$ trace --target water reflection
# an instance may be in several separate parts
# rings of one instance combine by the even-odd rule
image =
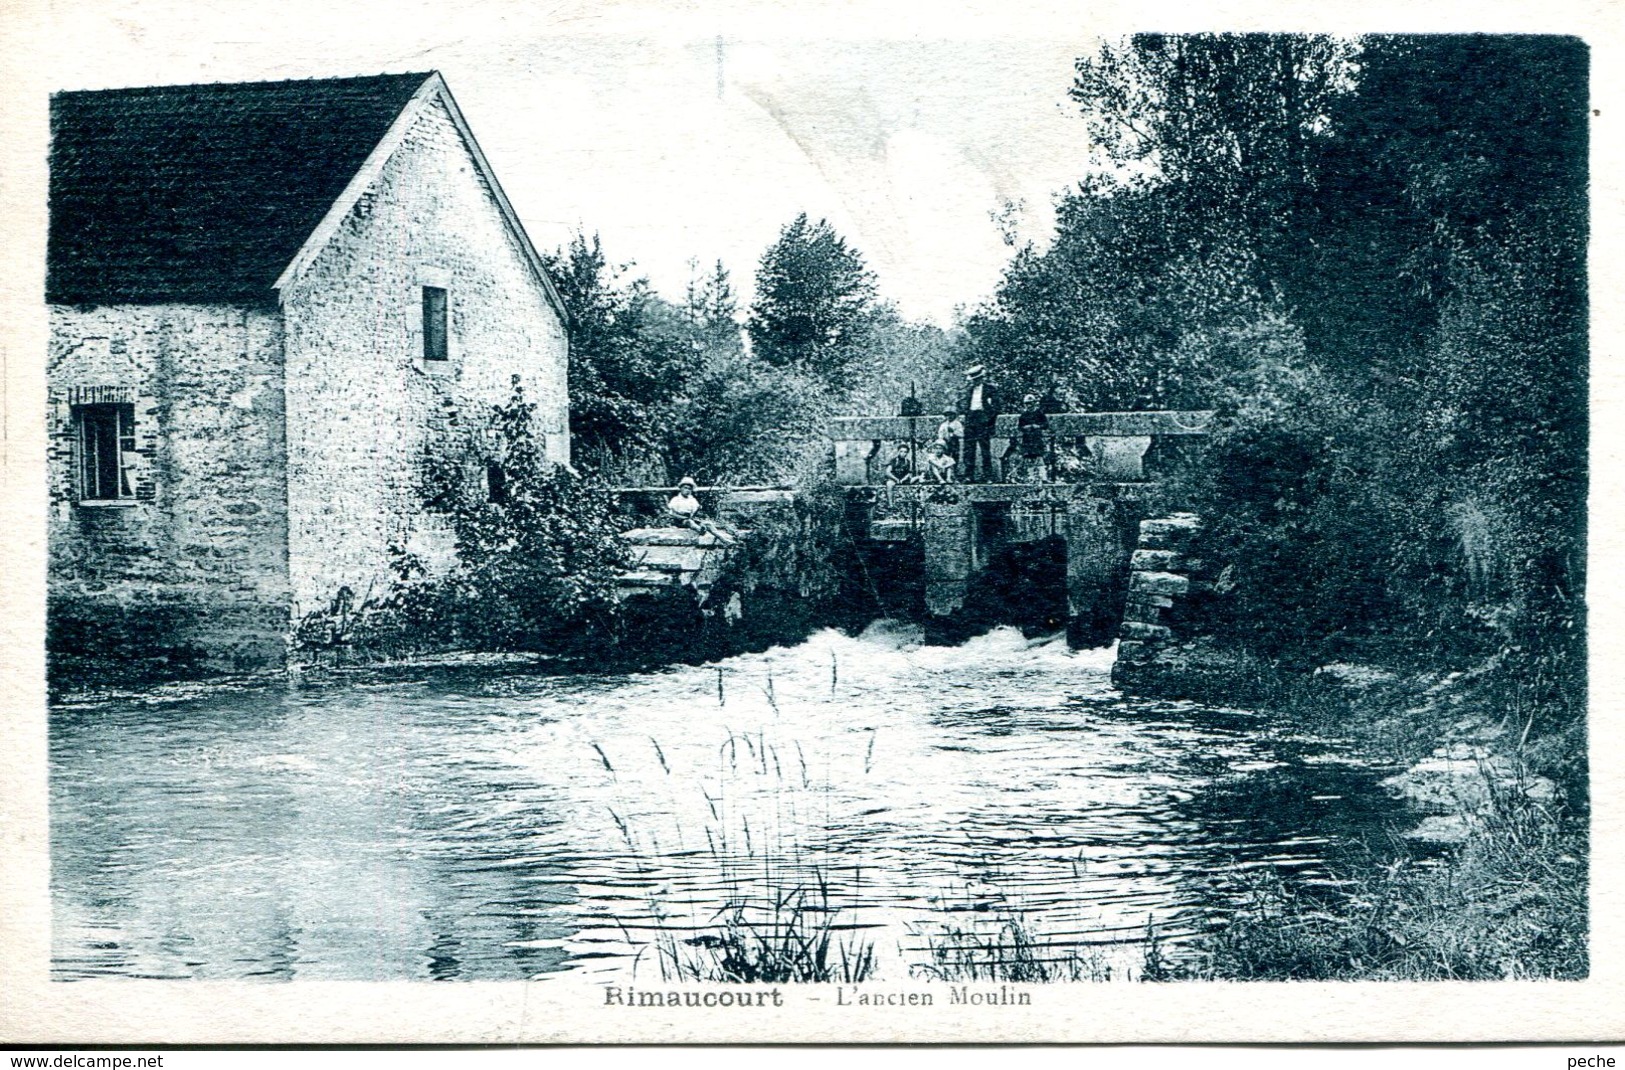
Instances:
[[[1021,909],[1046,937],[1133,948],[1149,921],[1175,942],[1222,909],[1227,873],[1265,864],[1299,880],[1324,880],[1333,856],[1383,832],[1391,805],[1373,788],[1378,772],[1344,760],[1331,743],[1283,736],[1257,715],[1190,704],[1124,699],[1109,688],[1107,651],[1070,653],[1059,640],[1032,643],[1005,629],[955,648],[922,648],[909,630],[877,627],[858,639],[825,632],[800,645],[705,666],[628,676],[531,676],[469,671],[339,689],[238,693],[169,704],[124,703],[55,710],[51,728],[55,976],[509,980],[568,970],[624,976],[655,967],[641,951],[660,931],[705,931],[723,903],[800,881],[829,883],[848,923],[871,934],[884,977],[901,980],[919,963],[919,931],[946,918]]]

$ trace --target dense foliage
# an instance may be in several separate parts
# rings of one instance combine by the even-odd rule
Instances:
[[[1586,48],[1572,38],[1370,37],[1355,41],[1297,35],[1136,35],[1079,60],[1071,96],[1087,116],[1104,169],[1062,200],[1053,243],[1019,251],[995,296],[966,323],[970,351],[1022,390],[1054,381],[1086,408],[1213,407],[1219,416],[1203,462],[1181,489],[1207,520],[1208,551],[1224,562],[1231,641],[1258,653],[1304,663],[1355,653],[1466,662],[1489,657],[1517,687],[1519,715],[1548,730],[1575,723],[1583,706],[1583,613],[1586,458]]]
[[[614,634],[615,577],[624,560],[614,502],[606,487],[546,461],[534,430],[534,405],[526,400],[516,376],[511,400],[491,413],[499,453],[488,465],[485,480],[461,479],[458,491],[449,496],[447,511],[455,531],[458,566],[449,581],[463,635],[481,649],[572,650]]]
[[[863,256],[825,221],[798,215],[761,256],[753,301],[742,311],[725,264],[695,269],[683,302],[671,305],[607,260],[597,239],[578,238],[553,261],[572,319],[572,424],[583,468],[650,483],[692,474],[703,483],[804,483],[823,458],[822,423],[836,412],[891,413],[912,392],[932,411],[953,396],[963,366],[981,361],[1011,396],[1055,388],[1074,409],[1215,408],[1219,416],[1204,459],[1173,489],[1206,518],[1208,551],[1224,562],[1232,641],[1259,655],[1296,662],[1400,650],[1437,663],[1497,659],[1535,722],[1572,723],[1583,700],[1583,524],[1586,482],[1585,47],[1561,38],[1145,34],[1110,42],[1078,61],[1070,96],[1087,119],[1099,167],[1060,200],[1053,241],[1017,250],[995,294],[952,332],[906,323],[882,302]]]
[[[549,256],[549,269],[569,313],[570,358],[569,363],[572,447],[579,462],[588,467],[616,469],[659,448],[668,425],[669,407],[697,366],[697,355],[669,325],[669,308],[653,292],[645,278],[624,279],[630,265],[613,266],[605,256],[599,238],[578,234],[566,249]]]
[[[485,435],[451,425],[422,460],[422,492],[428,509],[448,520],[455,542],[455,558],[449,567],[436,568],[403,546],[393,546],[389,563],[392,580],[381,590],[339,590],[329,605],[302,620],[295,639],[305,654],[319,658],[373,660],[445,649],[582,653],[619,638],[615,578],[625,558],[613,496],[604,484],[547,462],[536,433],[533,404],[526,400],[517,375],[509,402],[491,409]]]
[[[598,238],[579,235],[549,259],[571,317],[571,420],[576,465],[622,484],[671,484],[686,474],[707,485],[798,484],[826,453],[825,421],[837,413],[890,413],[911,393],[936,406],[952,398],[962,358],[956,333],[907,322],[875,297],[873,276],[858,253],[825,222],[810,223],[804,214],[791,222],[762,257],[755,300],[742,314],[729,270],[720,260],[702,271],[696,259],[681,304],[661,300],[629,264],[611,265]]]

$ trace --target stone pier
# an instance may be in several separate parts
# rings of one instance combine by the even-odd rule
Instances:
[[[1128,484],[973,484],[939,486],[900,486],[870,499],[869,529],[895,541],[904,527],[917,540],[923,559],[924,604],[928,626],[947,635],[955,634],[954,620],[967,612],[973,590],[1000,554],[1056,538],[1065,545],[1066,624],[1070,643],[1079,647],[1108,643],[1121,616],[1122,596],[1139,508],[1138,487]]]

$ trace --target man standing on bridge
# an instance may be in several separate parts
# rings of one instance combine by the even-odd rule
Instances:
[[[991,383],[985,381],[985,368],[979,364],[966,370],[967,387],[959,409],[963,414],[964,436],[964,465],[966,481],[990,482],[996,477],[992,456],[991,441],[999,412],[997,392]]]

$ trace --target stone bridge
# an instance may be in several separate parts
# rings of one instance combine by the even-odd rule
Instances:
[[[1108,643],[1122,622],[1130,561],[1152,487],[1208,433],[1211,411],[1150,411],[1146,412],[1052,414],[1047,418],[1051,447],[1072,457],[1065,481],[1016,482],[1014,465],[1000,482],[885,485],[885,466],[901,445],[920,463],[940,421],[934,417],[842,417],[830,421],[835,479],[845,496],[842,523],[853,550],[850,560],[853,585],[867,589],[873,614],[920,618],[932,639],[948,641],[1000,621],[1065,627],[1074,647]],[[619,488],[630,561],[618,584],[623,598],[688,591],[703,606],[731,560],[757,540],[752,530],[771,517],[795,514],[795,495],[785,487],[700,487],[697,492],[706,515],[723,519],[743,536],[737,546],[724,545],[711,536],[671,528],[663,516],[672,487]],[[1015,416],[1000,416],[992,445],[996,462],[1008,453],[1017,431]],[[986,594],[991,588],[1003,602],[990,608]]]
[[[1121,620],[1130,560],[1150,487],[1206,434],[1213,414],[1206,411],[1152,411],[1144,412],[1054,414],[1047,417],[1051,446],[1076,458],[1067,481],[885,485],[885,466],[901,445],[923,461],[923,447],[935,438],[938,417],[847,417],[831,421],[836,481],[846,487],[848,532],[866,543],[873,569],[913,573],[911,555],[919,554],[918,580],[927,630],[948,638],[973,624],[976,607],[967,605],[997,566],[1009,574],[999,577],[1004,601],[1019,603],[1030,585],[1035,601],[1042,601],[1039,589],[1054,590],[1064,584],[1064,620],[1073,646],[1099,645],[1109,641]],[[1000,416],[992,445],[999,471],[1016,435],[1016,416]]]

